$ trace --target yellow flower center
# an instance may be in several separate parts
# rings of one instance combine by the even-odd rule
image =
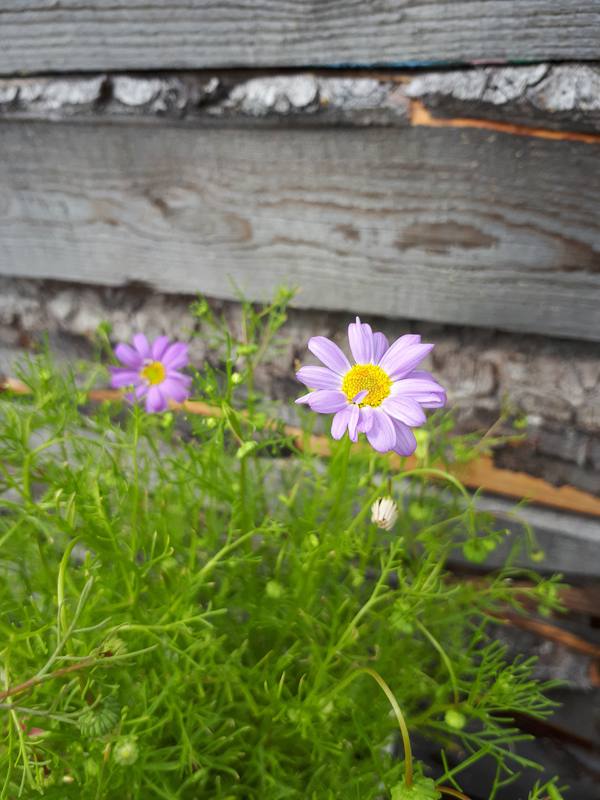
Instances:
[[[362,391],[368,391],[368,393],[359,404],[361,407],[366,405],[379,406],[390,393],[392,382],[389,377],[381,367],[373,364],[357,364],[350,369],[343,378],[342,390],[351,402]]]
[[[163,364],[158,361],[152,361],[144,366],[140,372],[140,375],[144,381],[150,385],[156,385],[162,383],[166,376],[166,370]]]

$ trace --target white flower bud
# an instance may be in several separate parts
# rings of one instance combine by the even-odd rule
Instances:
[[[372,513],[371,518],[373,523],[377,525],[378,527],[389,531],[394,525],[398,517],[398,509],[394,500],[390,496],[377,499],[373,504],[371,509]]]

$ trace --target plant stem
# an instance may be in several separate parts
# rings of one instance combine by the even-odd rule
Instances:
[[[25,692],[37,685],[51,679],[69,674],[96,664],[99,660],[95,657],[90,657],[75,664],[65,667],[60,668],[52,672],[34,676],[22,683],[0,692],[0,702],[9,697]]]
[[[471,800],[468,796],[461,792],[457,790],[450,787],[442,786],[437,785],[436,788],[439,792],[450,795],[454,797],[459,798],[459,800]]]
[[[412,751],[409,733],[403,713],[393,693],[388,685],[382,677],[374,670],[368,667],[363,667],[354,672],[352,678],[362,673],[366,674],[373,678],[385,694],[393,710],[397,720],[402,739],[405,757],[405,784],[409,789],[413,783],[413,774]]]
[[[339,472],[336,477],[338,485],[338,488],[335,499],[331,507],[328,517],[329,522],[337,519],[339,515],[339,511],[344,495],[347,490],[347,478],[349,458],[352,443],[349,437],[345,437],[342,444],[340,452],[334,459],[334,464],[337,468],[339,458]]]
[[[422,623],[417,620],[415,620],[417,626],[426,637],[439,654],[448,672],[451,681],[455,706],[458,705],[459,701],[458,685],[455,673],[450,660],[444,649],[434,636],[432,635]]]

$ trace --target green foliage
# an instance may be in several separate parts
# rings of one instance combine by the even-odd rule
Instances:
[[[391,793],[391,800],[438,800],[442,795],[436,788],[434,781],[428,778],[418,777],[409,787],[403,782],[392,788]]]
[[[329,460],[298,450],[254,388],[254,369],[277,344],[289,295],[283,292],[269,308],[257,309],[246,303],[238,336],[215,318],[205,300],[194,305],[216,355],[196,373],[196,396],[215,407],[213,416],[151,415],[115,402],[87,404],[84,393],[99,378],[98,366],[62,376],[45,356],[23,364],[20,376],[32,390],[28,397],[0,397],[0,620],[2,659],[0,797],[96,798],[331,799],[435,800],[439,783],[459,785],[460,772],[479,759],[488,759],[497,781],[484,792],[488,798],[518,771],[535,767],[513,747],[525,736],[510,724],[511,710],[544,718],[552,709],[542,687],[531,678],[532,661],[507,662],[503,648],[491,638],[491,613],[507,604],[516,607],[526,599],[548,609],[556,605],[556,584],[527,573],[532,589],[515,588],[514,547],[507,564],[486,583],[450,580],[445,565],[454,550],[479,563],[506,535],[454,478],[432,465],[472,447],[465,439],[448,439],[448,418],[437,413],[421,433],[417,469],[391,471],[388,459],[368,449],[333,442]],[[401,708],[409,729],[438,741],[445,767],[436,774],[426,765],[416,765],[413,784],[405,783],[405,763],[389,754],[397,725],[379,685],[361,673],[370,670],[385,678]],[[389,489],[403,509],[393,531],[385,533],[370,523],[370,504]],[[554,784],[532,789],[531,799],[560,796]],[[450,765],[444,753],[457,751],[458,743],[465,758]],[[521,543],[530,548],[531,536],[525,531]]]

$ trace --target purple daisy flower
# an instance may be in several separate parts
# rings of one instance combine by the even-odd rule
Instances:
[[[133,338],[133,346],[120,342],[115,349],[116,356],[126,366],[122,367],[110,367],[112,377],[111,384],[113,388],[133,387],[134,391],[126,397],[132,402],[145,398],[146,411],[153,413],[166,410],[170,399],[183,403],[188,397],[192,378],[178,371],[188,365],[188,344],[178,341],[171,343],[167,336],[160,336],[150,344],[144,334],[138,333]]]
[[[351,364],[343,352],[333,341],[321,336],[310,338],[307,348],[326,366],[304,366],[297,373],[297,378],[308,387],[315,390],[297,399],[295,403],[306,404],[317,413],[334,414],[331,429],[332,437],[339,440],[347,430],[351,440],[356,441],[359,433],[365,433],[369,442],[376,451],[383,452],[394,451],[403,456],[412,454],[416,448],[416,440],[411,428],[421,426],[426,420],[423,408],[438,408],[445,405],[446,397],[444,388],[434,380],[430,373],[414,369],[432,349],[435,345],[422,343],[419,335],[407,334],[398,339],[390,346],[383,332],[375,332],[358,318],[348,326],[348,338],[355,365]]]

